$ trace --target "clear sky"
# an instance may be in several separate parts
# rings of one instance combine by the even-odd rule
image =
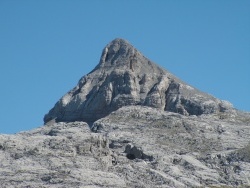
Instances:
[[[1,99],[0,118],[0,133],[14,133],[24,130],[28,130],[43,125],[43,117],[63,95],[75,86],[80,78],[92,70],[98,63],[102,50],[107,43],[118,37],[126,39],[147,57],[174,74],[191,85],[218,98],[230,101],[236,108],[246,111],[250,111],[250,0],[148,0],[120,0],[93,0],[89,1],[73,0],[0,0],[0,95]]]

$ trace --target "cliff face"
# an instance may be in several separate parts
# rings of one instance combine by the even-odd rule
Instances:
[[[45,117],[45,125],[36,129],[12,135],[0,135],[0,188],[7,188],[66,188],[70,187],[75,188],[119,187],[123,188],[140,187],[144,188],[161,187],[167,188],[206,187],[250,187],[250,113],[242,112],[231,107],[230,103],[217,99],[186,84],[167,71],[161,68],[146,58],[126,41],[122,39],[114,39],[103,51],[100,62],[92,72],[81,78],[77,86],[60,99]]]
[[[165,111],[176,112],[185,115],[197,115],[215,113],[232,109],[229,103],[224,102],[209,95],[201,92],[194,88],[186,84],[167,71],[161,68],[145,57],[141,53],[125,40],[121,39],[115,39],[103,49],[101,58],[99,63],[93,71],[87,75],[81,78],[77,86],[60,99],[44,118],[45,123],[53,119],[57,121],[80,121],[93,122],[107,115],[123,106],[133,105],[137,105],[153,107]]]

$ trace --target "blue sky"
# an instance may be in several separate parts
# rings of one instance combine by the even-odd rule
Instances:
[[[93,69],[98,64],[103,47],[115,38],[125,38],[147,57],[174,74],[191,85],[218,98],[230,101],[236,108],[250,112],[250,0],[244,0],[161,0],[156,1],[130,0],[123,1],[109,0],[105,1],[99,0],[86,1],[76,0],[0,0],[0,82],[1,86],[0,133],[14,133],[24,130],[28,130],[43,125],[43,116],[53,107],[57,100],[76,85],[79,79]]]

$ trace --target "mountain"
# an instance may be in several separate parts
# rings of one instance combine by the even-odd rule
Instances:
[[[88,74],[80,79],[77,86],[64,95],[44,117],[44,126],[28,131],[12,135],[0,135],[0,184],[2,188],[17,187],[35,188],[42,187],[74,187],[78,188],[83,187],[143,187],[147,188],[158,187],[180,188],[185,187],[250,187],[250,113],[234,109],[230,103],[216,98],[192,87],[146,58],[141,53],[125,40],[121,39],[115,39],[104,48],[98,65]]]
[[[45,123],[53,119],[58,122],[63,121],[63,122],[78,121],[93,122],[107,115],[123,106],[133,105],[137,105],[153,107],[161,110],[175,112],[185,115],[197,115],[222,112],[232,109],[230,103],[219,100],[186,84],[167,71],[161,68],[145,57],[141,53],[125,40],[121,39],[115,39],[103,49],[101,58],[99,63],[93,71],[87,75],[81,78],[77,86],[60,99],[44,118]]]

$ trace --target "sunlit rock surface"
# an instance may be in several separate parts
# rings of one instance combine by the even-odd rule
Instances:
[[[107,115],[123,106],[134,105],[150,106],[165,111],[170,111],[179,113],[185,115],[196,115],[216,113],[232,109],[230,103],[219,100],[188,85],[183,82],[167,71],[161,68],[145,57],[136,49],[126,41],[122,39],[115,39],[103,49],[101,58],[99,63],[93,71],[87,75],[81,78],[77,86],[70,91],[60,99],[44,118],[45,123],[53,119],[59,122],[79,121],[92,122]]]
[[[126,41],[122,39],[116,39],[106,46],[102,54],[100,62],[92,72],[81,78],[77,86],[60,99],[45,117],[45,125],[36,129],[12,135],[0,135],[0,188],[81,188],[114,187],[129,188],[133,187],[150,188],[219,187],[250,187],[250,113],[235,110],[229,102],[219,100],[188,85],[146,58]]]

